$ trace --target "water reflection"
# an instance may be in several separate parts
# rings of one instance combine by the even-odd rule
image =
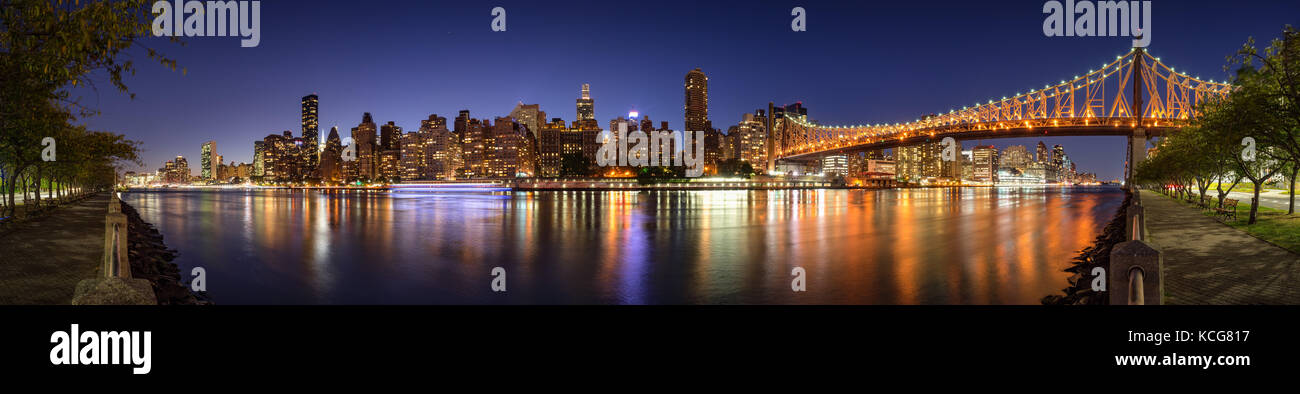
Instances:
[[[162,231],[169,246],[179,250],[182,272],[203,265],[214,301],[224,304],[642,303],[682,303],[1031,304],[1066,285],[1064,269],[1076,251],[1088,245],[1113,214],[1124,196],[1117,188],[1008,188],[851,190],[590,192],[584,191],[463,194],[279,190],[215,191],[147,191],[126,193],[125,198]],[[507,269],[508,293],[492,293],[490,270],[497,265]],[[790,292],[791,268],[806,268],[808,292]]]

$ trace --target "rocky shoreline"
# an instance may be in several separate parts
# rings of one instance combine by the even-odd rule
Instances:
[[[1109,270],[1109,257],[1114,246],[1125,241],[1125,232],[1126,210],[1132,200],[1132,192],[1127,192],[1122,205],[1114,217],[1104,228],[1102,232],[1096,239],[1093,245],[1085,248],[1074,258],[1070,267],[1063,270],[1073,274],[1068,280],[1070,285],[1062,290],[1065,295],[1047,295],[1040,301],[1044,305],[1105,305],[1109,303],[1108,294],[1104,292],[1096,292],[1092,290],[1091,284],[1093,277],[1091,273],[1094,267],[1100,267]]]
[[[143,221],[137,211],[127,203],[121,202],[121,211],[128,219],[128,259],[130,263],[132,277],[149,281],[152,285],[159,305],[211,305],[211,301],[190,291],[181,278],[181,274],[177,265],[171,262],[176,256],[177,251],[168,248],[163,242],[163,236],[153,225]]]

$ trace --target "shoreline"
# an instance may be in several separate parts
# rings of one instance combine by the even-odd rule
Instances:
[[[433,192],[437,191],[458,192],[522,192],[545,191],[591,191],[595,192],[618,191],[758,191],[781,190],[887,190],[932,189],[993,188],[1009,188],[1032,189],[1119,186],[1112,184],[1086,185],[1061,185],[1057,184],[1039,185],[1032,184],[1016,185],[954,185],[877,187],[863,186],[772,186],[737,187],[727,186],[675,186],[671,184],[634,185],[607,187],[524,187],[496,185],[444,183],[442,184],[422,184],[394,185],[379,187],[277,186],[194,186],[172,187],[128,187],[125,191],[140,192],[230,191],[263,190],[341,191],[380,192]]]
[[[149,281],[152,285],[159,305],[210,305],[211,301],[190,291],[183,280],[178,266],[171,262],[176,257],[177,251],[167,247],[163,240],[163,235],[150,223],[143,221],[136,209],[121,200],[121,211],[127,217],[128,227],[128,253],[132,277]]]
[[[1109,270],[1109,258],[1113,247],[1126,240],[1124,227],[1127,216],[1127,209],[1132,199],[1132,192],[1126,191],[1124,201],[1113,218],[1096,238],[1093,244],[1082,249],[1065,271],[1073,274],[1068,280],[1069,286],[1061,290],[1063,294],[1052,294],[1043,297],[1040,302],[1044,305],[1106,305],[1110,303],[1107,293],[1093,291],[1091,286],[1092,270],[1098,267]]]

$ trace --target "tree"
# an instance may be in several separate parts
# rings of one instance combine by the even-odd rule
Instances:
[[[1256,129],[1258,136],[1254,136],[1261,145],[1266,145],[1270,151],[1277,151],[1272,157],[1289,175],[1291,194],[1288,214],[1295,214],[1295,194],[1297,169],[1300,169],[1300,32],[1288,24],[1284,29],[1281,37],[1273,40],[1262,52],[1255,47],[1254,39],[1250,38],[1229,60],[1229,66],[1239,67],[1235,83],[1240,88],[1232,93],[1241,101],[1249,101],[1249,114],[1256,117],[1243,120]],[[1256,200],[1263,184],[1257,182]]]
[[[78,163],[65,160],[51,163],[40,160],[41,140],[53,136],[60,149],[77,146],[76,139],[84,130],[73,130],[72,121],[98,113],[70,99],[69,87],[86,86],[96,89],[92,74],[104,73],[114,89],[130,94],[122,78],[135,72],[134,61],[129,57],[122,56],[129,48],[141,46],[140,41],[151,36],[152,2],[146,0],[90,1],[0,0],[0,143],[0,159],[3,159],[8,213],[15,213],[15,193],[21,183],[24,193],[34,188],[38,205],[42,185],[48,183],[53,188],[58,182],[55,177],[77,174],[84,181],[112,179],[111,173],[105,170],[93,175],[70,170],[69,166],[83,170],[102,165],[101,159],[119,158],[123,156],[83,157],[88,163]],[[176,62],[163,56],[151,48],[144,48],[148,58],[175,70]],[[96,141],[93,136],[87,148],[94,151]]]

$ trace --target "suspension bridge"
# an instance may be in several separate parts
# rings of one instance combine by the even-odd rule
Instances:
[[[769,118],[768,159],[767,170],[774,171],[779,160],[797,161],[850,152],[891,148],[938,141],[949,136],[959,141],[997,138],[1065,136],[1128,136],[1129,143],[1126,178],[1134,164],[1145,159],[1147,139],[1187,126],[1198,104],[1207,99],[1226,96],[1233,88],[1232,84],[1197,78],[1167,65],[1141,48],[1135,48],[1110,62],[1079,76],[1008,97],[925,117],[906,123],[841,126],[815,124],[804,115],[787,113]]]

